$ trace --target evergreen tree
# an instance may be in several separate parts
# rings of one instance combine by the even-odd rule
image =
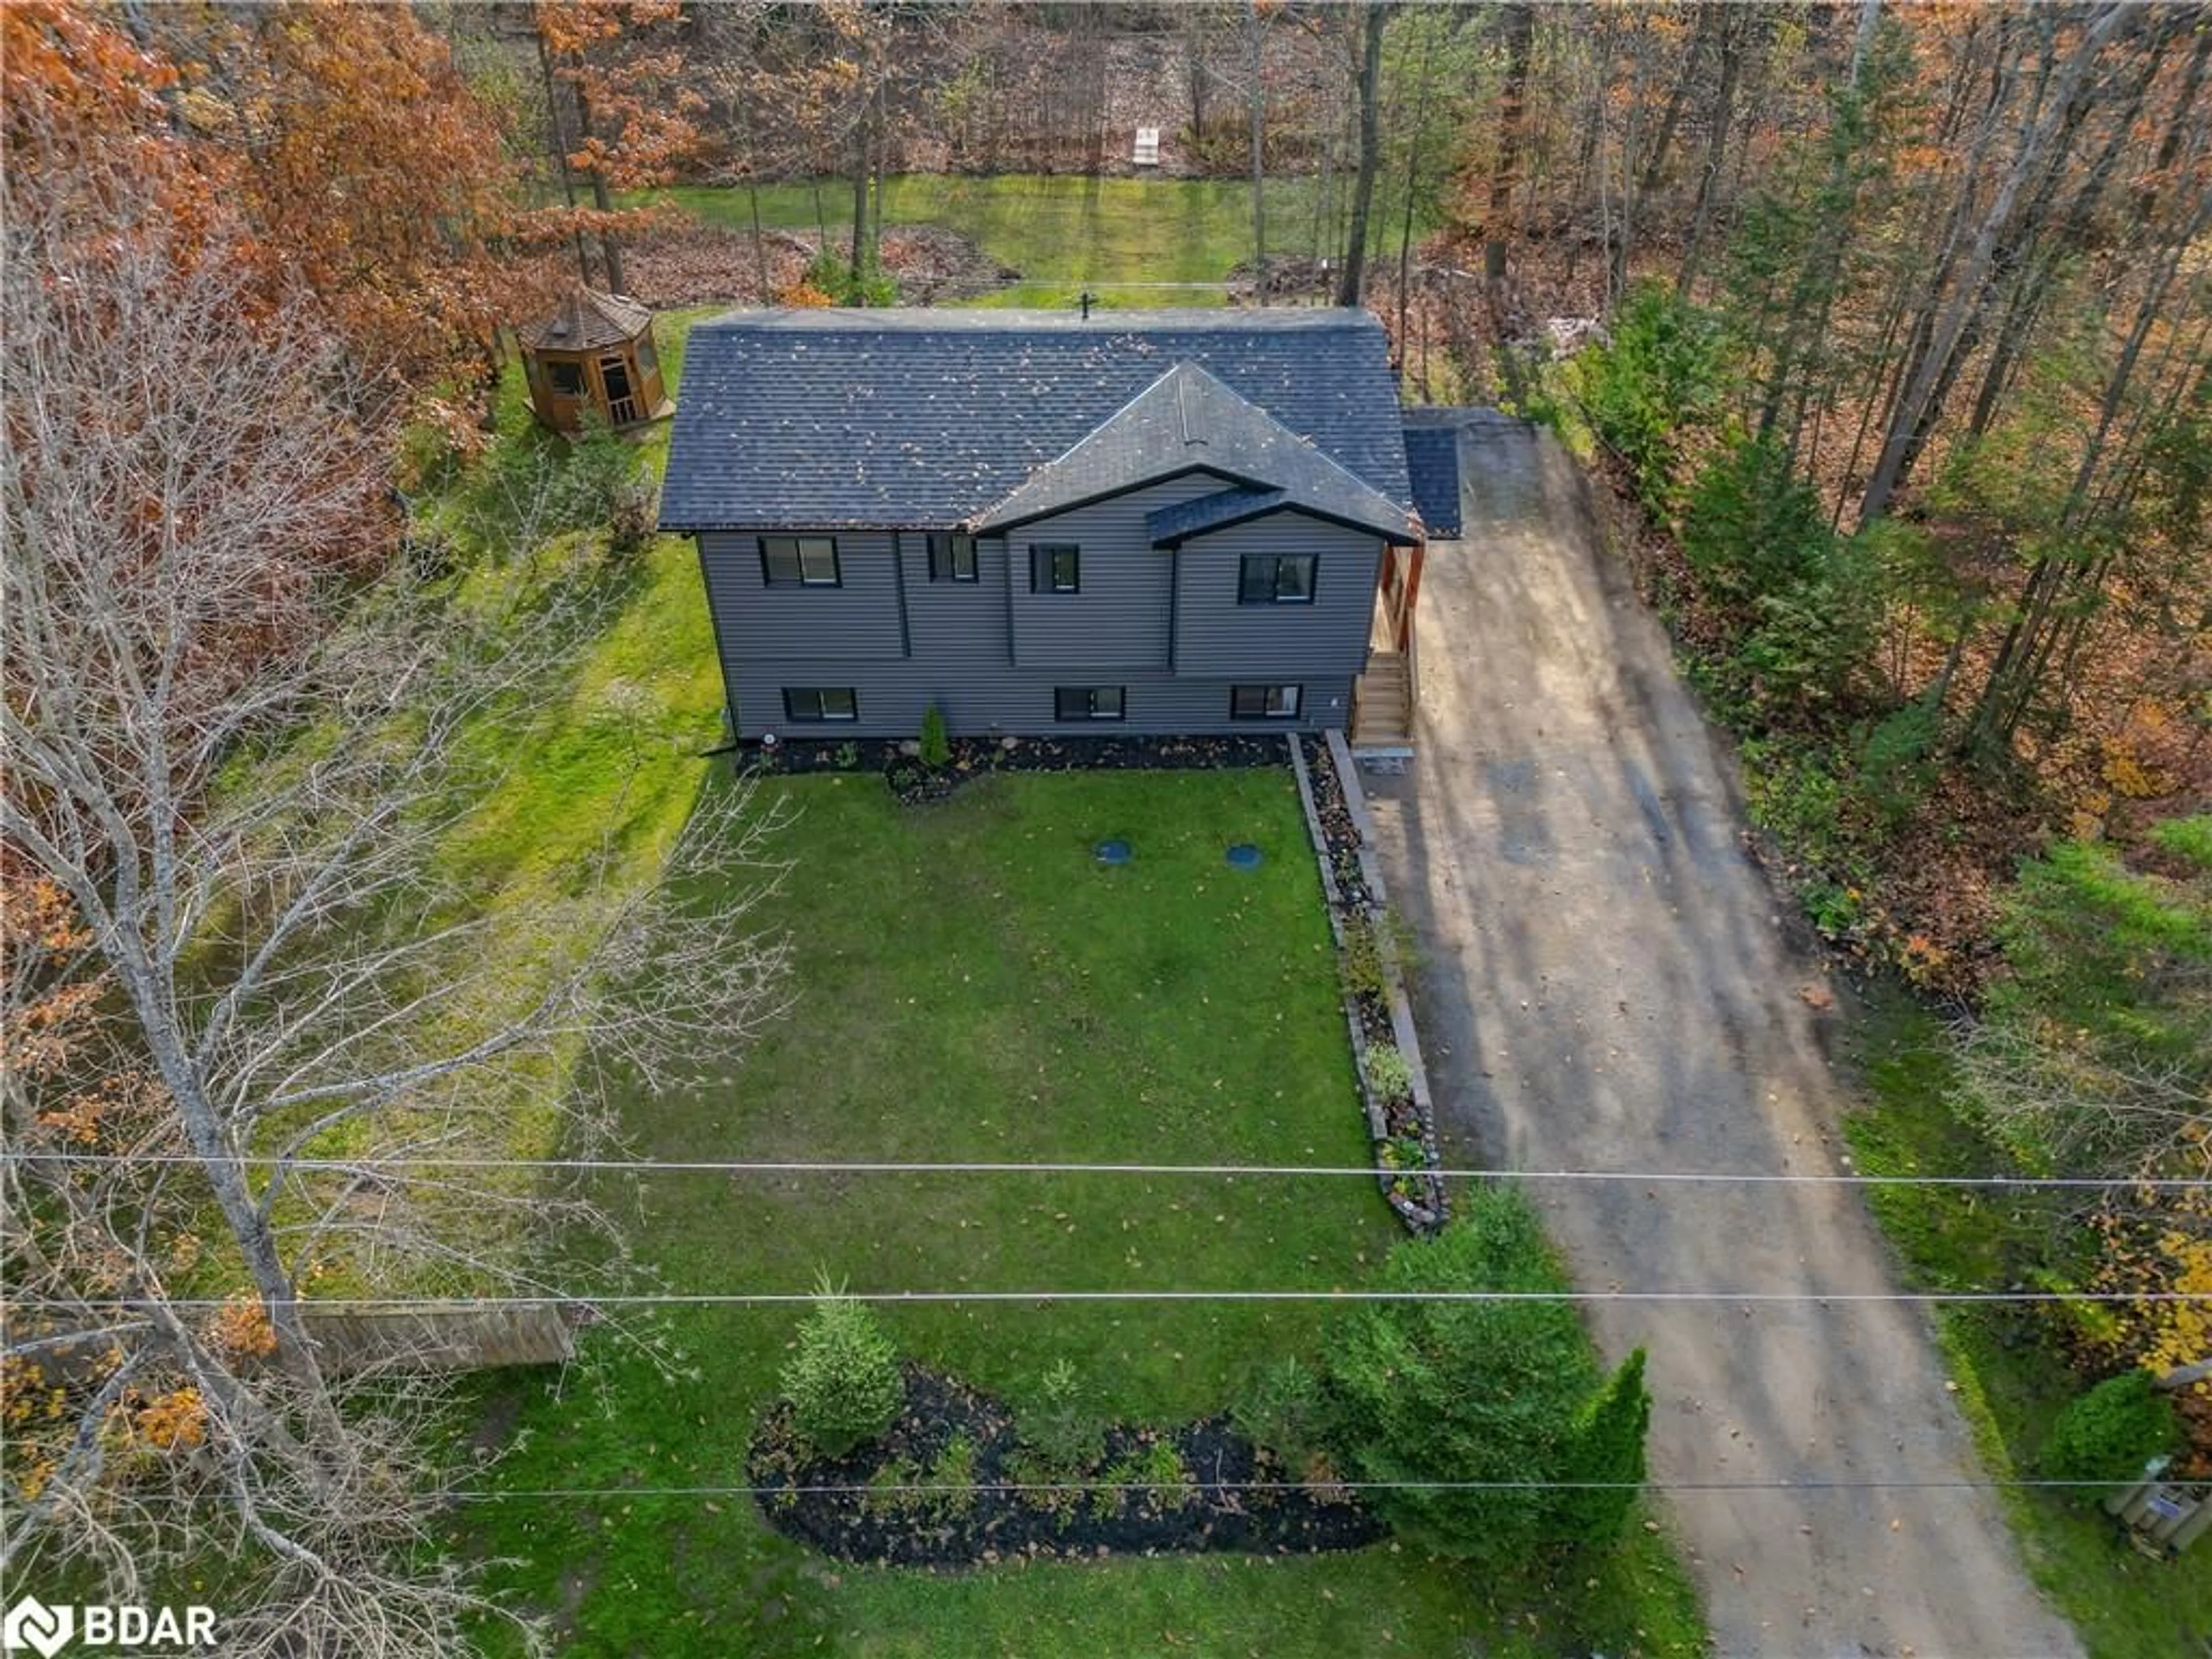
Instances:
[[[1563,1479],[1576,1483],[1559,1492],[1558,1522],[1562,1534],[1583,1544],[1600,1544],[1618,1537],[1624,1529],[1646,1478],[1646,1447],[1652,1400],[1644,1382],[1645,1351],[1638,1346],[1586,1403],[1578,1416]]]

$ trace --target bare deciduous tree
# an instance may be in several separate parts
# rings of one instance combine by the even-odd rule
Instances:
[[[231,1655],[416,1656],[462,1650],[461,1626],[489,1605],[424,1543],[443,1480],[437,1378],[339,1371],[317,1349],[308,1313],[318,1287],[374,1297],[568,1294],[592,1281],[562,1241],[614,1235],[583,1186],[551,1190],[499,1162],[529,1146],[586,1152],[605,1143],[606,1079],[653,1088],[680,1052],[736,1047],[775,1007],[782,954],[747,912],[775,877],[763,848],[779,817],[743,785],[710,785],[649,890],[610,854],[501,884],[493,905],[455,848],[502,780],[503,732],[591,635],[590,581],[500,613],[434,600],[399,571],[333,568],[319,549],[374,525],[384,437],[349,420],[332,349],[308,302],[270,314],[251,305],[218,234],[184,249],[112,193],[48,215],[15,201],[7,227],[4,678],[0,830],[11,878],[0,1251],[9,1278],[4,1340],[10,1408],[38,1389],[39,1410],[10,1427],[5,1563],[71,1561],[124,1601],[230,1558],[223,1647]],[[593,1249],[594,1273],[620,1273],[620,1251]]]

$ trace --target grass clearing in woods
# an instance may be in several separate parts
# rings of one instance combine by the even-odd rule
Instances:
[[[872,775],[789,779],[800,815],[784,850],[797,861],[770,909],[793,933],[794,1006],[754,1046],[668,1093],[624,1097],[625,1127],[647,1157],[1361,1163],[1366,1152],[1318,882],[1287,770],[1008,775],[981,781],[938,807],[902,808]],[[1119,1650],[1334,1655],[1378,1627],[1423,1651],[1524,1623],[1620,1654],[1698,1651],[1695,1606],[1662,1537],[1643,1531],[1605,1560],[1562,1568],[1562,1583],[1474,1587],[1464,1570],[1386,1545],[1351,1556],[1273,1560],[1191,1557],[1012,1565],[959,1575],[846,1567],[810,1555],[768,1530],[745,1497],[514,1500],[471,1506],[460,1524],[504,1589],[559,1618],[564,1654],[782,1653],[1092,1655]],[[855,1289],[1325,1287],[1361,1283],[1400,1234],[1367,1182],[1019,1175],[927,1177],[660,1174],[605,1178],[638,1254],[673,1290],[807,1290],[823,1268]],[[655,1323],[682,1358],[672,1382],[607,1337],[587,1337],[580,1373],[487,1377],[484,1407],[512,1450],[487,1478],[501,1489],[740,1485],[751,1427],[775,1393],[799,1309],[665,1309]],[[1219,1412],[1263,1363],[1316,1347],[1328,1310],[1297,1304],[1037,1305],[885,1307],[883,1319],[903,1352],[1024,1406],[1054,1360],[1070,1360],[1099,1417],[1166,1424]],[[1100,867],[1091,848],[1109,835],[1133,843],[1133,864]],[[1246,840],[1267,854],[1257,872],[1231,870],[1223,849]]]
[[[2014,1488],[2002,1498],[2032,1576],[2079,1633],[2091,1659],[2142,1659],[2187,1651],[2212,1631],[2212,1578],[2198,1552],[2168,1564],[2144,1558],[2121,1539],[2092,1494]],[[1878,992],[1862,1017],[1856,1048],[1868,1103],[1846,1120],[1845,1131],[1861,1170],[1870,1175],[2003,1173],[2007,1166],[1983,1136],[1954,1112],[1955,1072],[1941,1026],[1899,990]],[[1986,1471],[1994,1478],[2034,1478],[2038,1452],[2057,1413],[2084,1387],[2057,1350],[2048,1310],[2016,1306],[1943,1308],[1936,1311],[1937,1338]],[[1869,1205],[1904,1260],[1910,1285],[1929,1289],[1987,1287],[2018,1278],[2021,1261],[2041,1259],[2064,1224],[2029,1200],[2000,1191],[1930,1187],[1877,1188]]]
[[[967,236],[999,263],[1021,271],[1024,279],[978,303],[1005,307],[1070,307],[1087,286],[1108,307],[1214,306],[1226,302],[1220,287],[1162,289],[1141,285],[1157,283],[1220,284],[1252,255],[1249,185],[1238,180],[1012,174],[982,177],[907,174],[884,180],[881,212],[884,225],[936,224]],[[853,198],[849,179],[763,184],[757,192],[762,228],[809,234],[826,225],[833,251],[850,237]],[[1268,181],[1264,199],[1271,257],[1304,257],[1313,254],[1319,183],[1307,177]],[[668,201],[708,225],[745,232],[752,228],[751,205],[744,188],[679,185],[633,199]],[[1395,221],[1380,214],[1375,233],[1380,246],[1387,219],[1395,240]],[[1417,222],[1417,237],[1433,228]]]

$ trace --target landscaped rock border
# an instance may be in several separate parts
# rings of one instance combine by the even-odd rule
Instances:
[[[810,1459],[793,1441],[788,1403],[776,1405],[762,1421],[749,1453],[747,1474],[767,1524],[783,1535],[842,1561],[953,1569],[1030,1558],[1212,1552],[1289,1554],[1362,1548],[1385,1535],[1382,1524],[1346,1488],[1299,1483],[1220,1417],[1165,1431],[1113,1425],[1103,1433],[1099,1455],[1084,1470],[1059,1481],[1025,1465],[1016,1421],[1002,1402],[953,1378],[907,1364],[902,1409],[882,1437],[839,1460]],[[1146,1458],[1170,1448],[1182,1478],[1173,1484],[1150,1479]],[[946,1472],[955,1442],[967,1446],[955,1476]]]
[[[1373,830],[1352,756],[1340,734],[1332,731],[1322,739],[1298,736],[1289,740],[1291,757],[1326,897],[1330,924],[1342,966],[1343,997],[1358,1079],[1384,1200],[1411,1231],[1424,1235],[1441,1229],[1449,1215],[1435,1113],[1379,865],[1372,850]],[[1405,1088],[1386,1093],[1376,1086],[1372,1054],[1386,1043],[1403,1058]]]

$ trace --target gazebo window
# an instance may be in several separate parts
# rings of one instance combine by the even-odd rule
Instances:
[[[639,337],[635,342],[635,358],[641,374],[648,375],[657,371],[657,359],[651,332],[647,331]]]
[[[586,386],[582,367],[576,362],[552,360],[544,363],[545,369],[553,389],[557,395],[572,398],[582,397],[585,393]]]

